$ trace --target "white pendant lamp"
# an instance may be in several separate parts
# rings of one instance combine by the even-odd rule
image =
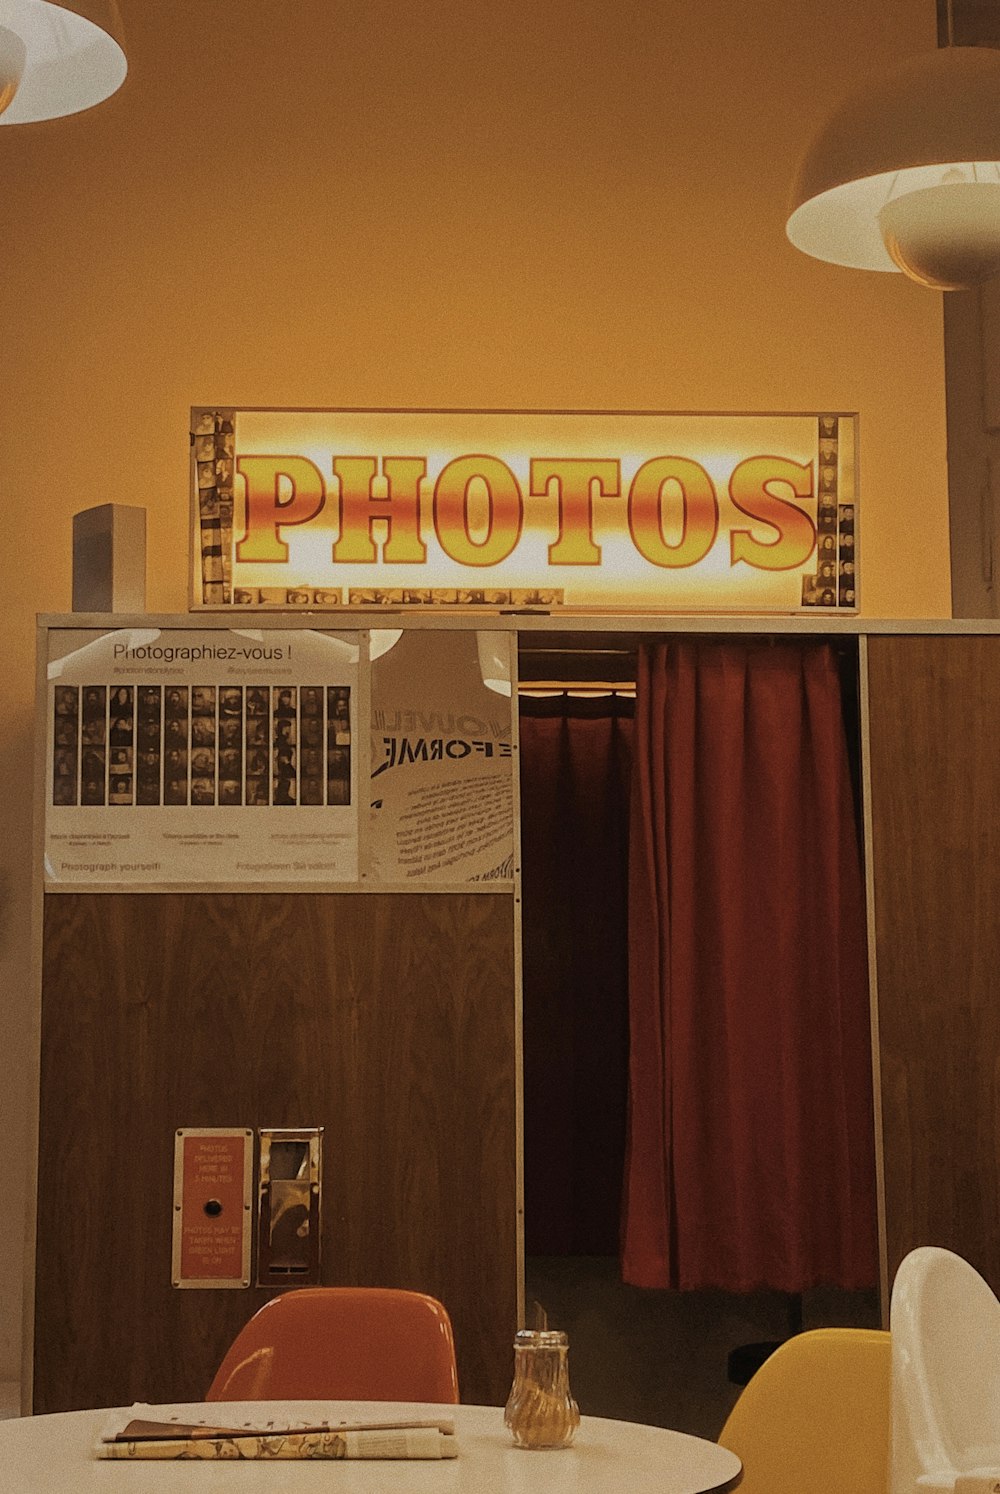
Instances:
[[[901,271],[920,284],[943,290],[968,288],[1000,272],[1000,50],[949,46],[911,60],[847,100],[814,139],[801,164],[793,192],[786,234],[801,251],[834,264],[872,270]]]
[[[121,41],[121,25],[115,0],[0,0],[0,124],[14,124],[56,118],[90,108],[114,93],[125,79],[127,64]]]

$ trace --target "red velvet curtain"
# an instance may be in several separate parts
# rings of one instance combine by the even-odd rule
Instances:
[[[827,644],[684,640],[642,646],[638,666],[630,866],[630,1108],[623,1218],[623,1276],[632,1284],[651,1287],[802,1290],[820,1284],[867,1288],[876,1280],[875,1186],[865,912],[837,659]]]
[[[522,857],[525,1212],[526,1249],[533,1255],[618,1255],[621,1189],[624,1163],[628,1058],[627,919],[629,790],[633,701],[621,696],[592,699],[564,696],[520,700]]]

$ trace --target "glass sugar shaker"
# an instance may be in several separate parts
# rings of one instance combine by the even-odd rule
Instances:
[[[568,1339],[565,1332],[557,1331],[523,1329],[517,1332],[514,1342],[514,1379],[505,1411],[505,1421],[516,1446],[528,1449],[555,1449],[568,1447],[572,1442],[580,1420],[579,1409],[571,1394],[568,1371]]]

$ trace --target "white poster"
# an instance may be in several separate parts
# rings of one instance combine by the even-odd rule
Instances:
[[[371,786],[368,874],[376,881],[407,884],[509,882],[513,877],[514,831],[510,635],[490,632],[414,630],[400,634],[372,631]]]
[[[243,629],[205,631],[134,628],[108,632],[62,632],[49,635],[44,870],[48,884],[239,884],[355,882],[358,874],[357,762],[355,754],[359,634]]]

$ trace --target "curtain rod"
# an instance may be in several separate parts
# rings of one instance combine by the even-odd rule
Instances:
[[[531,681],[518,684],[518,694],[531,697],[546,698],[571,695],[580,698],[600,698],[612,696],[634,697],[636,688],[634,682],[621,681],[613,682]]]

